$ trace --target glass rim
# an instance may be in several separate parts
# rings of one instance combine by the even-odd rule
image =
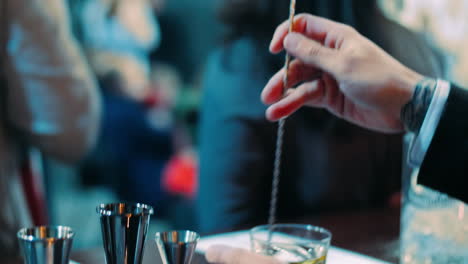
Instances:
[[[136,215],[134,216],[147,215],[152,215],[154,214],[154,210],[152,206],[146,204],[140,203],[100,203],[96,208],[97,213],[98,213],[102,216],[131,216]],[[129,207],[133,207],[137,209],[142,209],[142,211],[138,213],[119,213],[114,210],[115,209],[110,209],[109,207],[115,208],[116,207],[122,207],[120,206]]]
[[[38,226],[21,228],[17,233],[17,238],[24,241],[35,242],[53,242],[58,241],[71,240],[75,235],[75,233],[71,227],[57,225],[59,226],[41,225],[43,226]],[[62,237],[51,237],[41,238],[35,235],[28,235],[29,231],[36,232],[34,231],[41,230],[52,230],[59,231],[61,230],[65,232],[65,235]]]
[[[318,226],[316,226],[308,224],[301,224],[283,223],[279,223],[277,224],[269,225],[267,224],[255,226],[251,228],[249,232],[251,239],[263,241],[265,239],[258,239],[258,238],[255,234],[256,232],[264,230],[266,231],[270,229],[271,226],[273,230],[273,232],[275,232],[275,228],[279,227],[282,228],[294,228],[299,229],[316,232],[319,233],[324,234],[327,236],[325,238],[319,239],[310,239],[313,241],[318,241],[328,243],[330,243],[332,238],[332,234],[328,229]],[[289,244],[287,243],[277,243],[280,244]]]
[[[173,230],[171,231],[166,231],[156,232],[154,238],[156,241],[157,242],[160,240],[162,240],[162,236],[167,235],[173,234],[175,233],[180,234],[185,233],[183,234],[188,234],[194,238],[189,242],[183,242],[186,243],[197,243],[200,239],[201,236],[197,232],[189,230]],[[175,243],[177,242],[173,242],[171,243]]]

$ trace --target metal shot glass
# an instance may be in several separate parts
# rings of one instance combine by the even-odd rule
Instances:
[[[97,211],[100,216],[103,242],[107,264],[140,264],[142,261],[145,241],[149,224],[150,218],[154,211],[152,207],[148,205],[137,203],[133,204],[119,203],[101,204],[97,207]]]
[[[24,259],[26,264],[69,264],[69,257],[73,241],[74,233],[70,227],[62,226],[37,226],[39,227],[23,228],[18,231],[17,236]]]
[[[197,243],[200,238],[199,234],[195,232],[187,230],[178,231],[160,232],[155,234],[155,240],[161,257],[164,264],[189,264],[193,256]]]

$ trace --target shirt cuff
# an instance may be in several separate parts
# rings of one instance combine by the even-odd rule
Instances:
[[[410,166],[415,167],[419,167],[422,163],[433,138],[441,117],[446,104],[450,89],[450,84],[446,81],[441,80],[437,80],[437,83],[433,98],[432,99],[425,117],[420,130],[418,134],[413,136],[409,150],[408,158],[408,162]]]

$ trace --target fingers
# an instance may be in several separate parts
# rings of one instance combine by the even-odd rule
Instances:
[[[281,99],[284,95],[285,89],[290,88],[301,82],[313,80],[317,78],[321,75],[321,71],[313,67],[305,65],[305,64],[298,60],[294,60],[290,65],[288,78],[288,82],[287,87],[284,87],[284,83],[283,81],[285,73],[285,70],[283,69],[276,73],[269,81],[263,90],[261,95],[262,101],[266,104],[271,104]]]
[[[340,24],[327,19],[307,14],[301,14],[294,17],[293,27],[293,31],[299,33],[303,34],[312,39],[322,44],[327,34],[327,33],[331,31],[340,25]],[[285,21],[279,26],[277,28],[270,44],[270,51],[273,53],[277,53],[283,50],[283,45],[284,39],[288,33],[289,25],[289,21]]]
[[[266,116],[268,120],[272,121],[276,121],[282,118],[289,116],[300,108],[305,104],[311,104],[316,106],[320,106],[324,97],[325,93],[325,88],[323,82],[320,80],[316,80],[314,81],[305,83],[299,86],[295,89],[288,90],[288,94],[283,99],[272,105],[267,109]]]
[[[242,249],[219,245],[216,245],[209,248],[206,253],[205,256],[208,262],[212,263],[229,264],[282,264],[273,258],[260,255],[252,253],[246,250]]]
[[[305,64],[312,65],[325,71],[332,73],[337,69],[333,66],[339,64],[340,57],[337,50],[332,49],[325,46],[314,40],[308,38],[300,34],[296,33],[291,33],[286,36],[284,43],[285,48],[289,54],[304,62]]]
[[[270,52],[277,53],[284,49],[296,59],[291,66],[287,88],[297,83],[310,80],[311,76],[328,73],[332,76],[340,75],[339,67],[344,59],[336,48],[340,46],[346,36],[350,37],[351,30],[345,25],[322,18],[306,14],[295,16],[293,27],[293,32],[288,34],[288,20],[280,25],[275,32],[272,40],[270,44]],[[305,83],[293,90],[287,92],[287,96],[283,96],[284,87],[283,78],[285,73],[282,69],[274,76],[270,80],[262,92],[262,100],[267,104],[274,104],[268,108],[266,115],[269,120],[274,121],[290,115],[306,103],[313,106],[329,108],[338,112],[342,110],[344,105],[340,99],[344,96],[330,96],[326,94],[328,88],[331,92],[335,91],[340,95],[335,80],[330,78],[330,83],[324,83],[324,79],[317,80]]]

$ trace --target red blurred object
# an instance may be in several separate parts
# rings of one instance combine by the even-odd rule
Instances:
[[[32,150],[26,156],[22,163],[20,172],[23,185],[23,189],[26,196],[26,200],[29,208],[28,208],[35,226],[46,225],[49,223],[47,206],[46,202],[45,193],[45,189],[43,183],[41,160],[40,154],[38,151]]]
[[[147,108],[151,108],[156,106],[160,104],[161,103],[161,99],[159,95],[156,92],[152,92],[147,94],[143,101],[143,103]]]
[[[197,162],[194,154],[186,152],[178,154],[171,158],[163,172],[162,179],[162,184],[165,190],[172,194],[181,195],[187,198],[191,199],[195,197],[197,189],[198,183],[197,181],[198,177],[197,173],[198,169]]]

